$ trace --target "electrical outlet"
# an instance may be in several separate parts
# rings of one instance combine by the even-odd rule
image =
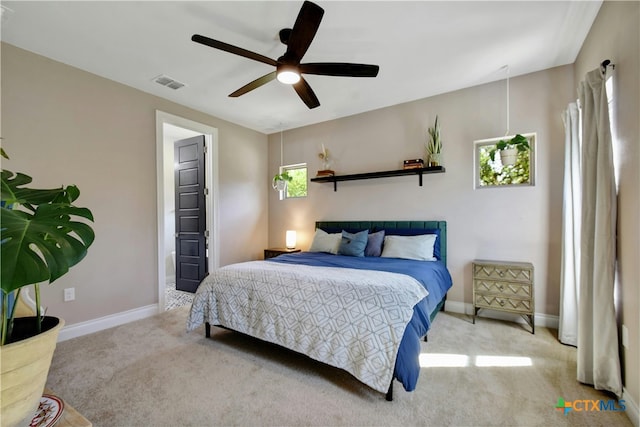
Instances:
[[[64,301],[67,302],[75,300],[75,288],[65,288],[64,291]]]
[[[622,344],[624,348],[628,348],[629,342],[628,332],[628,328],[624,325],[622,325]]]

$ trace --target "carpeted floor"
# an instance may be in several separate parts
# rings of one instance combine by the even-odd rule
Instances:
[[[468,317],[441,312],[436,318],[427,343],[422,343],[424,365],[416,390],[408,394],[396,382],[394,402],[386,402],[383,395],[363,385],[348,374],[284,349],[218,328],[212,328],[212,339],[204,338],[204,329],[190,333],[184,332],[188,307],[182,307],[150,318],[60,343],[55,352],[47,385],[92,421],[94,426],[258,426],[323,426],[332,425],[355,426],[482,426],[497,425],[520,426],[632,426],[624,412],[570,412],[566,415],[555,408],[557,400],[608,400],[612,397],[575,381],[576,350],[557,343],[555,330],[539,328],[533,336],[522,325],[481,318],[473,325]],[[489,356],[506,356],[510,358],[493,358]]]

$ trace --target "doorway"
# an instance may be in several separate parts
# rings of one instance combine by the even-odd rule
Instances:
[[[205,162],[206,150],[204,134],[174,141],[174,150],[175,238],[174,252],[175,282],[176,290],[195,293],[197,288],[208,272],[208,251],[206,237],[208,233],[206,226],[206,198],[207,192],[205,172]]]
[[[167,304],[165,293],[168,284],[175,282],[175,206],[174,183],[174,142],[183,139],[199,135],[204,135],[206,151],[205,160],[205,185],[208,190],[205,203],[206,207],[206,228],[209,232],[207,238],[207,269],[211,271],[219,266],[218,217],[217,207],[218,191],[218,138],[217,129],[209,126],[156,110],[157,193],[158,235],[157,257],[158,261],[158,311],[163,312]]]

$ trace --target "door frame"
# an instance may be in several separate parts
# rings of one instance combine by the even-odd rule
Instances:
[[[166,303],[165,298],[167,260],[165,254],[166,241],[165,236],[166,219],[165,189],[168,185],[169,174],[173,174],[173,170],[169,171],[165,167],[165,160],[173,159],[174,155],[173,146],[174,140],[165,140],[164,124],[169,124],[205,135],[205,145],[207,152],[205,159],[205,187],[209,190],[206,199],[206,210],[207,230],[209,230],[208,249],[208,267],[210,272],[219,267],[219,256],[218,221],[219,217],[218,206],[219,192],[218,181],[218,129],[207,125],[161,111],[156,109],[156,154],[157,188],[157,231],[158,295],[158,312],[164,312]]]

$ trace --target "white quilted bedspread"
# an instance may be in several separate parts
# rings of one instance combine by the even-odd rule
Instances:
[[[401,274],[367,270],[282,264],[269,261],[253,261],[226,266],[213,272],[198,288],[188,318],[187,330],[191,331],[206,322],[226,327],[286,347],[333,366],[346,370],[362,382],[381,392],[386,392],[392,379],[397,352],[406,326],[412,317],[414,305],[429,294],[422,285],[412,277]]]

